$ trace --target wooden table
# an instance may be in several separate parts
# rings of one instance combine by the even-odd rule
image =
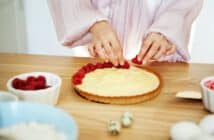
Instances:
[[[179,99],[175,98],[175,92],[183,90],[191,90],[200,91],[199,82],[203,77],[210,75],[214,75],[214,65],[202,64],[162,63],[152,65],[149,67],[160,73],[163,79],[164,86],[160,95],[153,100],[144,103],[132,105],[115,105],[101,104],[88,101],[78,96],[73,90],[70,80],[73,73],[83,65],[89,62],[93,62],[97,61],[93,59],[83,58],[60,57],[52,56],[28,55],[22,54],[0,54],[0,90],[6,90],[6,83],[9,78],[20,73],[36,71],[43,71],[52,72],[60,75],[63,81],[60,98],[57,106],[63,109],[74,116],[78,124],[80,133],[79,140],[107,140],[111,139],[132,140],[162,140],[169,139],[169,129],[172,124],[178,121],[185,120],[189,120],[198,122],[202,117],[209,113],[204,109],[201,101]],[[107,122],[110,120],[118,120],[124,111],[131,111],[135,117],[135,121],[132,128],[128,129],[122,129],[121,135],[117,136],[110,136],[107,132]]]

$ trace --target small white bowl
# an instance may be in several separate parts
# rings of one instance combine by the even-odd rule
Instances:
[[[209,76],[211,77],[207,77],[203,79],[202,79],[200,83],[202,92],[202,100],[205,108],[211,112],[214,112],[214,90],[212,90],[205,86],[205,83],[210,80],[214,80],[214,76]]]
[[[18,101],[18,98],[16,96],[9,92],[4,91],[0,91],[0,102],[5,102]]]
[[[12,93],[17,96],[20,100],[27,101],[29,101],[53,105],[57,104],[58,99],[60,91],[61,83],[62,80],[61,79],[58,75],[50,73],[44,72],[33,72],[31,73],[26,73],[15,76],[8,80],[7,85],[8,91]],[[48,84],[50,87],[46,89],[36,90],[26,90],[26,91],[13,88],[12,83],[12,81],[16,78],[25,79],[29,76],[38,76],[41,75],[45,77],[47,82],[47,86]]]

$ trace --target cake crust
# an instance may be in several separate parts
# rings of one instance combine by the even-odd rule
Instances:
[[[134,104],[147,101],[152,99],[160,94],[162,86],[162,80],[160,75],[154,71],[148,68],[140,66],[134,66],[136,67],[144,70],[153,74],[159,79],[159,83],[158,87],[157,87],[153,90],[147,93],[137,94],[139,95],[125,96],[102,96],[91,93],[88,92],[83,90],[76,85],[74,85],[74,88],[77,93],[81,96],[91,101],[102,103],[111,104]]]

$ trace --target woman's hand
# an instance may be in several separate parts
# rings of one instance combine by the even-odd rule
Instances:
[[[150,33],[145,39],[142,46],[141,45],[141,49],[138,55],[138,59],[139,61],[143,61],[143,64],[145,64],[151,61],[152,60],[157,60],[161,57],[163,56],[170,55],[176,52],[176,48],[175,45],[174,45],[168,41],[166,37],[159,33]]]
[[[120,64],[121,65],[125,64],[124,63],[124,59],[121,45],[116,33],[113,29],[111,25],[106,21],[96,22],[91,28],[90,31],[92,35],[92,39],[89,45],[89,52],[92,56],[96,57],[100,57],[102,59],[106,61],[110,61],[116,66]]]

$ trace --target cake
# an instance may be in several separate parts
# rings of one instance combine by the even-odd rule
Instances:
[[[102,103],[119,104],[132,104],[142,102],[151,99],[159,94],[161,87],[161,83],[160,76],[154,72],[148,69],[140,67],[135,66],[131,66],[126,62],[123,66],[113,67],[113,65],[109,63],[97,63],[96,65],[92,64],[88,64],[80,69],[80,70],[73,75],[72,82],[76,91],[83,97],[89,100]]]

